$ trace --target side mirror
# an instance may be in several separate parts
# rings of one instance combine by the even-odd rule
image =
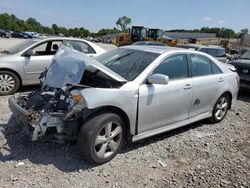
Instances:
[[[148,80],[148,83],[152,84],[156,84],[167,85],[169,82],[169,77],[165,75],[161,74],[153,74],[149,76],[147,80]]]
[[[33,50],[27,50],[24,54],[24,56],[30,57],[31,56],[35,56],[36,54],[37,53]]]

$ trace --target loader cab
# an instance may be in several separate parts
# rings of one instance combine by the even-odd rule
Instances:
[[[147,29],[145,27],[141,26],[132,26],[131,33],[131,40],[134,42],[141,41],[145,40],[144,39],[147,35]]]
[[[163,34],[163,30],[159,29],[155,29],[151,28],[152,29],[148,29],[147,34],[147,36],[149,39],[156,40],[160,38],[162,38]]]

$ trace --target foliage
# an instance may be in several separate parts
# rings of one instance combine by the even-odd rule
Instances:
[[[4,14],[0,14],[0,29],[5,29],[15,31],[29,31],[47,34],[53,34],[57,35],[60,34],[65,36],[82,37],[86,37],[90,35],[90,31],[82,27],[78,28],[68,29],[64,27],[61,27],[55,24],[52,25],[52,27],[48,27],[44,26],[40,23],[34,18],[28,18],[26,21],[19,19],[14,15],[10,15],[7,13],[2,13]]]
[[[225,38],[234,38],[238,37],[237,33],[235,33],[235,31],[231,29],[227,28],[215,28],[203,27],[200,29],[188,30],[180,29],[174,30],[170,30],[170,32],[192,32],[209,33],[215,33],[216,35],[216,37]]]
[[[131,24],[132,21],[131,18],[124,16],[122,17],[121,17],[117,20],[116,25],[121,27],[122,31],[126,31],[127,26]]]

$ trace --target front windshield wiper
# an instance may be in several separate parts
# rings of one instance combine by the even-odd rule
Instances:
[[[1,53],[7,54],[11,53],[10,52],[6,50],[2,50],[4,51],[1,51]]]
[[[138,62],[139,59],[137,59],[128,71],[125,76],[126,78],[128,75],[134,68]]]

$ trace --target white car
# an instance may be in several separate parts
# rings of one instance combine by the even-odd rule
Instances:
[[[91,57],[95,57],[105,52],[105,50],[93,43],[86,40],[62,37],[57,37],[55,38],[39,39],[27,40],[7,50],[2,51],[0,54],[0,95],[6,95],[15,93],[17,89],[21,86],[28,85],[35,85],[40,83],[38,78],[43,71],[50,66],[53,57],[60,45],[64,45],[73,49],[81,52]]]

